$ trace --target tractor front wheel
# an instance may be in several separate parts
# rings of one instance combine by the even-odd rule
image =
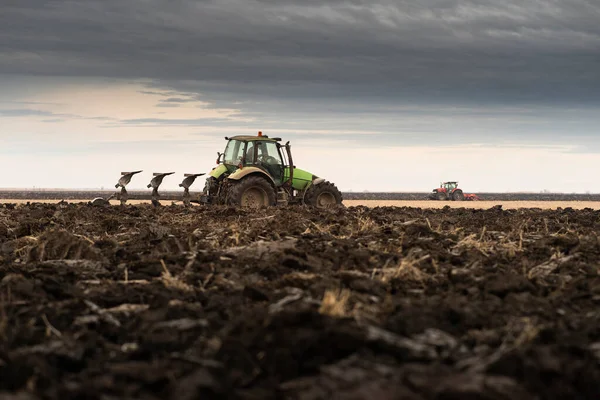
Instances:
[[[437,194],[437,198],[439,201],[443,201],[447,200],[446,193],[442,192],[438,192]]]
[[[333,183],[326,181],[310,187],[305,195],[304,202],[307,205],[318,208],[330,208],[342,204],[342,195],[338,188]]]
[[[228,197],[228,204],[249,208],[259,208],[276,205],[276,194],[271,184],[261,177],[257,176],[248,176],[232,186],[229,190]]]
[[[464,199],[464,195],[462,191],[463,190],[458,189],[457,191],[456,189],[452,195],[452,199],[455,201],[463,201]]]

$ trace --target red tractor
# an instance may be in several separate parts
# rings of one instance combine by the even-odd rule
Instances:
[[[462,190],[458,186],[458,182],[442,182],[439,188],[434,189],[428,198],[435,200],[445,200],[462,201],[464,200],[475,201],[480,199],[474,194],[464,194]]]

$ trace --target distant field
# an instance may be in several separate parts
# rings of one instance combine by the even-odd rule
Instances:
[[[594,209],[600,209],[600,201],[473,201],[465,201],[461,202],[447,201],[417,200],[345,200],[344,203],[347,207],[357,206],[376,207],[403,207],[424,208],[439,209],[448,206],[452,208],[487,209],[500,204],[505,209],[533,208],[548,209],[566,208],[581,209],[589,208]],[[0,203],[8,203],[25,204],[29,202],[57,203],[61,200],[29,199],[0,199]],[[129,200],[127,204],[137,205],[140,204],[149,204],[150,200],[141,200]],[[161,205],[169,205],[173,204],[173,200],[162,200]],[[87,200],[68,200],[68,202],[74,203],[87,202]],[[113,200],[110,204],[119,205],[118,201]],[[181,201],[175,201],[175,204],[181,204]]]
[[[507,193],[493,193],[471,192],[465,191],[465,193],[474,193],[478,195],[481,200],[486,201],[591,201],[600,202],[600,194],[588,193],[590,194],[576,193],[521,193],[517,192]],[[414,201],[427,200],[429,193],[389,192],[375,192],[371,193],[367,192],[351,192],[342,194],[345,200],[376,200],[380,201],[387,200],[409,200]]]
[[[531,208],[550,209],[565,208],[570,207],[574,209],[583,209],[587,208],[600,209],[600,201],[500,201],[464,201],[460,202],[448,201],[416,200],[414,201],[408,200],[345,200],[344,205],[349,206],[384,207],[388,206],[424,208],[442,208],[446,206],[453,208],[488,209],[499,204],[505,209]]]

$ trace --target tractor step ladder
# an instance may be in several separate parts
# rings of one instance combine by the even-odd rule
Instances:
[[[284,190],[279,190],[277,193],[277,205],[280,206],[284,206],[288,205],[289,201],[289,197],[287,192]]]

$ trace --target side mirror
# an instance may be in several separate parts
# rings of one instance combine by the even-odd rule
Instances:
[[[221,158],[223,154],[219,152],[217,152],[217,156],[216,163],[217,165],[221,163]]]

